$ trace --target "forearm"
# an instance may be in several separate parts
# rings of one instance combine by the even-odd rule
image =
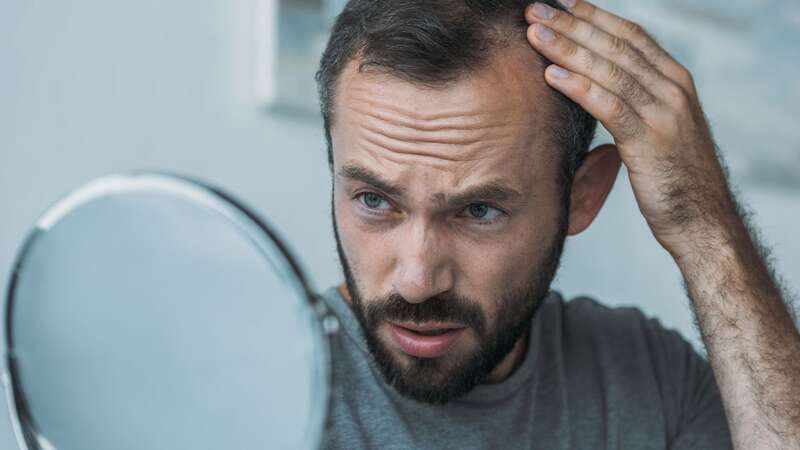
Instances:
[[[723,232],[707,239],[693,251],[676,258],[686,284],[722,397],[724,406],[736,448],[800,448],[800,337],[782,296],[781,290],[774,280],[767,264],[742,220],[737,216],[728,221]]]

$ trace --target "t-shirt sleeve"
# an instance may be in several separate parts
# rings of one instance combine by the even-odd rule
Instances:
[[[676,331],[664,328],[657,319],[647,319],[639,313],[644,323],[643,328],[647,342],[653,356],[654,371],[659,380],[668,433],[667,440],[668,448],[675,450],[704,449],[723,449],[732,448],[730,433],[717,384],[712,370],[708,362]]]
[[[678,332],[664,327],[657,319],[647,317],[638,308],[606,306],[588,297],[579,297],[568,302],[568,322],[570,339],[566,341],[571,363],[577,370],[572,370],[581,381],[586,398],[598,397],[603,407],[597,413],[605,414],[606,441],[611,443],[622,442],[630,444],[641,438],[649,445],[656,444],[674,450],[732,448],[731,438],[719,391],[710,365]],[[589,383],[585,374],[601,379],[602,383]],[[595,389],[603,389],[602,395],[596,396]],[[646,430],[650,435],[640,436]],[[627,426],[635,429],[624,431]]]

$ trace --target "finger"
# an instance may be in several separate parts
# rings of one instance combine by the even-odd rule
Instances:
[[[593,24],[610,34],[624,39],[640,51],[650,63],[665,75],[689,90],[689,86],[683,86],[687,81],[688,71],[661,47],[638,23],[624,19],[597,6],[585,0],[573,0],[576,4],[568,9],[574,16]]]
[[[526,18],[530,23],[541,22],[578,44],[620,66],[634,78],[654,96],[659,97],[663,90],[662,85],[669,83],[674,83],[646,60],[639,50],[631,45],[625,39],[609,34],[596,26],[576,17],[569,13],[552,8],[543,3],[537,2],[526,8]]]
[[[635,139],[640,135],[646,126],[643,120],[629,104],[619,97],[585,76],[567,70],[554,64],[547,67],[545,71],[545,79],[551,86],[577,103],[590,114],[602,123],[605,128],[610,132],[618,144]]]
[[[622,99],[634,108],[643,113],[652,105],[656,103],[657,99],[629,74],[619,66],[562,36],[540,23],[537,23],[528,28],[528,38],[532,45],[548,59],[571,71],[585,76]]]

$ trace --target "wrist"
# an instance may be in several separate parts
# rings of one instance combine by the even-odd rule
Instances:
[[[696,270],[706,266],[718,266],[719,263],[728,262],[741,257],[741,252],[745,249],[752,249],[752,240],[745,224],[738,214],[732,214],[724,217],[706,217],[702,223],[684,229],[672,239],[665,240],[664,246],[682,270],[687,269]]]

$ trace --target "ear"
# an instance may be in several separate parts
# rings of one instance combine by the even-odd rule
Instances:
[[[575,174],[571,190],[568,235],[575,235],[585,230],[593,221],[597,215],[611,190],[619,172],[621,161],[617,148],[612,144],[605,144],[597,147],[586,155],[581,165]]]

